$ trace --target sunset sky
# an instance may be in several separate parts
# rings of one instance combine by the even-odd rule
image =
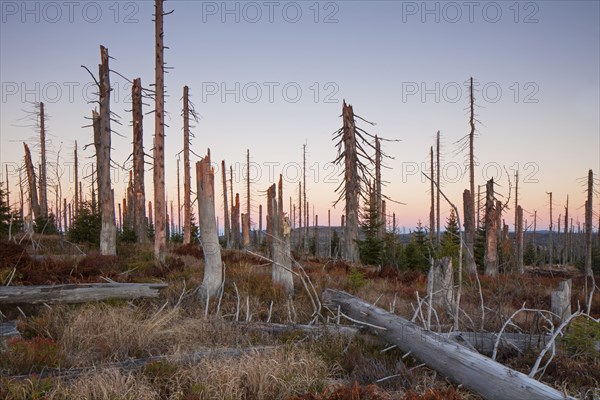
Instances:
[[[464,157],[456,142],[469,133],[467,80],[472,76],[476,82],[476,182],[481,185],[494,176],[501,194],[508,195],[508,175],[520,170],[519,196],[530,224],[534,210],[538,210],[538,229],[548,229],[548,192],[553,192],[554,218],[561,214],[568,194],[573,216],[583,221],[584,181],[588,170],[600,173],[600,1],[477,2],[343,1],[304,2],[166,1],[165,34],[167,73],[166,166],[168,200],[176,197],[176,160],[182,148],[182,87],[188,84],[199,119],[194,128],[193,151],[202,157],[210,146],[213,161],[234,164],[234,188],[245,199],[243,178],[246,149],[250,148],[254,222],[268,186],[283,172],[286,211],[290,194],[296,203],[303,144],[308,147],[308,197],[322,225],[336,197],[340,168],[331,164],[338,154],[330,135],[341,126],[342,99],[353,105],[356,114],[377,124],[372,127],[358,119],[358,126],[386,138],[401,141],[384,143],[384,150],[395,159],[387,161],[385,194],[406,205],[387,204],[389,213],[395,212],[400,229],[412,230],[419,220],[428,224],[429,186],[420,172],[428,172],[429,150],[439,129],[442,139],[443,189],[451,200],[462,205],[462,191],[469,186]],[[23,159],[23,140],[33,145],[34,158],[39,158],[36,134],[26,117],[35,102],[44,101],[48,116],[50,159],[55,164],[60,150],[63,198],[72,199],[72,152],[77,139],[81,156],[81,176],[91,172],[93,145],[83,152],[82,147],[92,142],[92,128],[87,128],[94,98],[93,80],[81,64],[97,74],[101,44],[109,49],[111,68],[128,79],[140,78],[147,89],[154,81],[154,44],[153,1],[63,1],[41,2],[1,1],[0,40],[0,144],[3,183],[7,166],[13,191]],[[113,135],[113,159],[122,165],[131,151],[130,83],[113,72],[112,110],[121,117],[121,124],[112,128],[124,137]],[[127,171],[115,170],[114,185],[116,199],[122,198],[127,184]],[[145,149],[150,152],[154,127],[153,113],[144,118]],[[332,209],[332,224],[338,225],[343,203]],[[152,175],[146,171],[147,199],[151,199]],[[148,99],[143,111],[152,112],[154,102]],[[513,227],[512,205],[505,221]],[[444,219],[450,213],[447,203],[442,205]],[[598,210],[600,200],[596,196],[593,209]],[[89,178],[83,189],[89,193]],[[55,178],[54,166],[48,176]]]

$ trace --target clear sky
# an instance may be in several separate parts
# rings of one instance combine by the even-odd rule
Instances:
[[[476,180],[479,185],[492,176],[500,183],[500,193],[508,195],[507,173],[520,169],[520,198],[530,224],[534,210],[538,210],[539,230],[549,226],[547,191],[554,193],[555,218],[561,213],[568,194],[573,215],[583,221],[584,186],[580,180],[591,169],[600,173],[600,1],[479,2],[345,1],[261,1],[255,2],[165,1],[165,10],[175,12],[165,18],[166,61],[172,69],[166,77],[167,97],[166,164],[168,199],[176,199],[176,157],[182,148],[181,89],[188,84],[200,119],[194,128],[193,152],[202,156],[210,146],[213,161],[234,164],[234,190],[246,197],[242,178],[246,149],[251,152],[252,200],[255,214],[269,184],[284,173],[286,205],[290,194],[296,203],[303,143],[307,145],[309,173],[308,198],[323,224],[335,198],[339,168],[330,165],[337,155],[330,135],[341,126],[342,99],[352,104],[356,114],[378,125],[357,124],[374,134],[402,141],[383,145],[391,157],[383,176],[389,183],[383,192],[406,205],[388,204],[388,212],[395,212],[399,226],[411,230],[420,218],[427,225],[429,208],[429,186],[419,174],[428,169],[428,156],[436,131],[441,130],[444,190],[458,206],[469,183],[464,164],[466,154],[458,152],[457,141],[469,132],[467,79],[472,76],[477,83],[476,106],[478,136],[475,143],[477,162]],[[93,80],[81,65],[96,73],[100,58],[99,45],[107,46],[112,57],[110,68],[129,79],[140,77],[145,88],[154,82],[154,30],[152,1],[0,1],[0,79],[1,83],[0,122],[2,181],[8,164],[10,183],[17,183],[15,168],[23,162],[22,140],[35,145],[36,132],[23,119],[36,101],[45,101],[52,159],[64,169],[62,193],[69,200],[73,194],[70,172],[74,142],[78,141],[86,174],[91,172],[93,146],[82,152],[81,146],[92,142],[92,129],[86,128],[94,100]],[[113,136],[113,160],[123,164],[131,151],[130,84],[114,73],[112,107],[123,123],[112,127],[125,137]],[[152,113],[144,118],[144,136],[147,152],[151,147],[154,124]],[[126,172],[116,170],[113,182],[118,200],[127,186]],[[342,203],[332,210],[333,224],[339,224]],[[146,172],[147,199],[151,199],[152,176]],[[512,230],[513,207],[505,217]],[[153,111],[151,100],[143,111]],[[443,203],[444,218],[450,209]]]

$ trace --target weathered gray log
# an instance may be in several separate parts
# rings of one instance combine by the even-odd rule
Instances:
[[[94,283],[90,284],[75,284],[53,285],[31,286],[0,286],[0,305],[17,304],[35,304],[76,303],[80,303],[110,299],[124,299],[158,297],[160,289],[166,288],[169,285],[158,283]]]
[[[20,337],[20,333],[17,328],[16,326],[16,322],[14,321],[10,321],[6,322],[0,323],[0,338]]]
[[[512,400],[530,399],[573,399],[554,389],[517,371],[511,369],[478,353],[461,346],[440,334],[424,330],[415,324],[403,318],[380,309],[342,291],[327,289],[323,295],[324,303],[341,309],[344,314],[357,321],[364,321],[373,333],[397,345],[400,350],[408,352],[431,368],[439,372],[455,382],[487,399]]]
[[[560,320],[563,321],[571,316],[571,296],[572,280],[568,279],[559,283],[558,287],[551,294],[551,310],[554,314],[558,315]]]

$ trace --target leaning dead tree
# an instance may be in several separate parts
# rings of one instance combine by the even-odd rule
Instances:
[[[198,208],[199,216],[199,226],[201,234],[200,238],[204,256],[204,277],[202,287],[202,294],[211,297],[216,295],[222,283],[223,277],[221,254],[221,248],[219,243],[216,222],[214,194],[214,170],[211,165],[210,160],[210,150],[207,150],[207,155],[196,163]]]
[[[100,46],[101,56],[101,63],[99,66],[99,114],[94,111],[92,117],[94,132],[94,142],[96,150],[98,189],[98,198],[100,206],[101,216],[100,251],[101,255],[116,255],[116,237],[117,231],[115,221],[115,211],[113,194],[111,186],[110,173],[111,151],[110,100],[109,57],[107,48]]]
[[[40,206],[38,200],[38,196],[37,192],[35,170],[33,165],[30,151],[28,146],[25,142],[23,143],[25,155],[25,164],[28,182],[29,190],[29,204],[30,210],[33,214],[34,219],[42,215]]]
[[[130,208],[133,214],[133,225],[137,243],[144,243],[148,242],[148,226],[145,210],[145,189],[144,178],[145,170],[144,159],[143,136],[142,90],[141,79],[139,78],[133,80],[132,93],[133,134],[133,203],[130,203]]]
[[[164,127],[165,129],[164,116],[165,111],[164,106],[164,76],[165,70],[163,37],[164,39],[163,22],[163,18],[165,14],[163,11],[163,0],[155,0],[155,47],[156,51],[155,58],[155,127],[153,156],[154,162],[153,174],[154,188],[154,228],[155,234],[154,247],[155,259],[163,264],[165,260],[166,244],[166,211],[165,190]]]
[[[346,316],[354,322],[364,325],[370,332],[397,346],[400,350],[413,356],[456,383],[461,385],[486,399],[501,400],[521,400],[574,399],[518,371],[511,369],[452,340],[444,335],[423,329],[408,320],[365,302],[358,298],[337,290],[327,289],[323,295],[323,302],[334,310],[339,310],[336,314]]]
[[[268,213],[267,220],[271,227],[270,231],[272,236],[271,244],[272,270],[272,279],[274,284],[281,285],[289,297],[293,294],[293,281],[290,236],[291,238],[291,227],[288,218],[284,216],[281,203],[282,199],[282,177],[280,174],[279,187],[279,194],[274,183],[267,191]]]

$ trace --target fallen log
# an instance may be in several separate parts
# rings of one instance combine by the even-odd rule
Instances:
[[[54,285],[32,286],[4,286],[0,287],[0,305],[33,304],[78,303],[115,299],[151,298],[158,297],[160,289],[167,287],[167,284],[159,283],[94,283],[90,284],[74,284]]]
[[[240,348],[221,348],[211,349],[180,355],[160,355],[134,359],[130,359],[123,361],[100,364],[88,367],[72,368],[68,369],[52,368],[44,369],[42,372],[22,375],[4,375],[0,373],[1,378],[15,380],[21,380],[30,379],[33,375],[38,378],[59,378],[66,380],[77,378],[87,373],[109,369],[118,369],[124,371],[133,371],[138,370],[151,363],[161,361],[167,361],[182,364],[194,364],[208,358],[238,358],[244,355],[255,353],[271,351],[281,348],[276,346],[256,346],[258,347]]]
[[[439,334],[424,330],[415,324],[394,314],[389,313],[345,292],[329,289],[323,292],[323,303],[339,308],[343,314],[355,322],[363,323],[373,333],[397,345],[400,350],[408,352],[431,368],[435,370],[457,383],[487,399],[510,400],[530,399],[574,399],[520,372],[511,369],[491,359],[458,344]]]
[[[16,326],[16,322],[14,321],[9,321],[1,323],[0,324],[0,338],[7,338],[20,337],[20,333],[17,328]]]

